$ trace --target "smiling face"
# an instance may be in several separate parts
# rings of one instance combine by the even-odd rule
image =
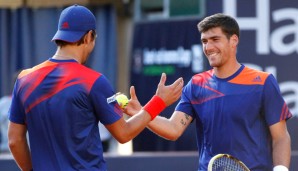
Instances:
[[[210,66],[215,67],[220,67],[224,65],[230,61],[237,58],[235,56],[236,54],[236,46],[238,42],[238,37],[235,35],[233,35],[229,38],[223,33],[221,28],[219,27],[214,27],[202,33],[201,34],[201,40],[203,47],[204,54],[205,54],[209,62]]]

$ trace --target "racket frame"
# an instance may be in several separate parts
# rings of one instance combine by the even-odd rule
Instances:
[[[235,161],[244,168],[245,171],[250,171],[248,167],[241,161],[235,157],[231,155],[227,154],[218,154],[214,156],[213,156],[209,162],[208,167],[208,171],[212,171],[212,166],[215,161],[220,158],[227,158],[231,159]]]

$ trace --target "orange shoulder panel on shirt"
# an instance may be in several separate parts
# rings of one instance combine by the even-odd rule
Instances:
[[[260,71],[246,67],[241,72],[238,76],[237,76],[228,82],[232,83],[237,84],[256,85],[264,85],[264,84],[266,80],[269,75],[270,74],[262,71]]]
[[[57,63],[52,62],[48,60],[49,61],[46,61],[40,64],[35,66],[32,68],[23,70],[19,75],[18,78],[20,78],[29,74],[43,67],[55,65],[57,65]]]

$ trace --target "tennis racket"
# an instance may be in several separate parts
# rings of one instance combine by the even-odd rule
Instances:
[[[246,165],[238,159],[228,154],[218,154],[211,158],[211,159],[209,162],[208,167],[208,171],[250,171]]]

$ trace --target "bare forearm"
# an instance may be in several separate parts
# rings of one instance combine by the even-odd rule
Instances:
[[[171,117],[172,118],[168,119],[164,117],[158,117],[154,120],[149,123],[148,128],[155,133],[160,136],[166,139],[174,141],[178,139],[189,125],[191,123],[192,119],[190,116],[182,112],[176,111],[175,111]]]
[[[32,168],[31,157],[29,148],[27,143],[27,139],[26,135],[27,129],[26,125],[18,124],[11,122],[9,122],[8,133],[9,147],[12,153],[15,160],[19,167],[22,171],[30,171]]]
[[[136,136],[142,131],[144,130],[144,129],[148,124],[151,120],[151,116],[144,110],[141,110],[138,114],[134,116],[127,120],[126,129],[125,127],[124,131],[127,131],[129,139],[133,139]]]
[[[25,140],[21,142],[16,144],[17,145],[10,145],[10,149],[15,160],[17,164],[22,171],[29,171],[33,168],[32,167],[31,157],[28,145],[26,141]]]
[[[274,166],[278,165],[282,165],[287,167],[288,168],[289,168],[291,156],[291,142],[289,134],[285,134],[284,138],[278,140],[274,140],[273,143],[273,162]]]
[[[151,120],[151,117],[146,111],[142,110],[135,115],[127,120],[124,120],[124,118],[119,119],[119,120],[112,124],[108,125],[106,125],[106,127],[111,133],[117,141],[121,143],[125,143],[129,141],[138,135],[147,125]]]
[[[148,129],[149,129],[156,134],[165,139],[175,141],[179,136],[173,124],[168,119],[164,117],[158,116],[152,121],[148,124]]]

